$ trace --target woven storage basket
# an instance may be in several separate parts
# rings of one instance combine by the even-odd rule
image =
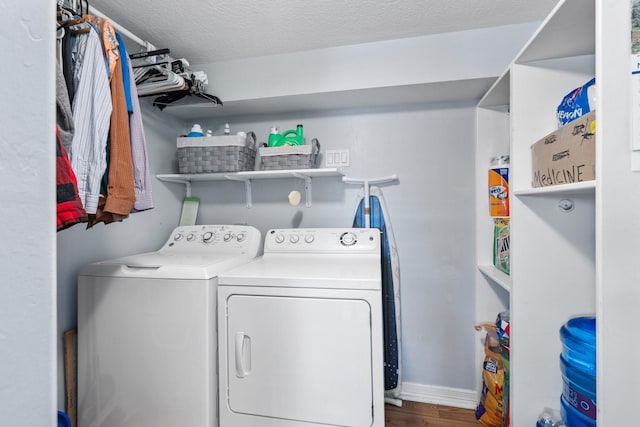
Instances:
[[[317,167],[316,163],[320,148],[320,144],[318,140],[314,138],[310,144],[306,145],[271,147],[260,147],[259,150],[261,168],[263,170],[309,169]]]
[[[206,137],[194,137],[178,138],[177,159],[180,173],[188,174],[199,173],[234,172],[254,170],[256,151],[256,138],[254,132],[248,132],[245,137],[238,135],[233,135]]]

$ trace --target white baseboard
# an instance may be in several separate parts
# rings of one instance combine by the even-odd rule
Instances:
[[[403,400],[441,405],[469,409],[473,409],[477,406],[479,397],[476,391],[472,390],[426,385],[414,383],[409,383],[403,382],[400,397]]]

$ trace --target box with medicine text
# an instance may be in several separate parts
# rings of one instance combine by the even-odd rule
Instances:
[[[533,188],[595,180],[595,173],[596,111],[591,112],[572,121],[541,139],[531,146],[532,162],[532,186]]]

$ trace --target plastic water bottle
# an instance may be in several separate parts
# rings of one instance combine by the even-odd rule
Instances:
[[[562,352],[560,356],[560,369],[563,382],[562,394],[560,400],[560,406],[562,418],[568,427],[597,427],[596,376],[596,321],[595,316],[581,316],[569,319],[560,329],[560,335],[562,343]]]
[[[565,427],[564,423],[559,412],[559,411],[547,408],[546,407],[537,420],[536,427]]]

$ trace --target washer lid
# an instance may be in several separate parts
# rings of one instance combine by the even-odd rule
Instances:
[[[325,254],[306,255],[302,254],[267,254],[249,263],[220,274],[219,285],[258,286],[319,288],[381,290],[381,266],[379,256],[355,254],[344,256]]]
[[[225,254],[221,253],[207,254],[200,252],[191,252],[169,253],[158,251],[90,264],[81,270],[79,275],[86,276],[155,278],[170,279],[210,279],[216,277],[222,272],[247,262],[254,258],[252,254]]]

